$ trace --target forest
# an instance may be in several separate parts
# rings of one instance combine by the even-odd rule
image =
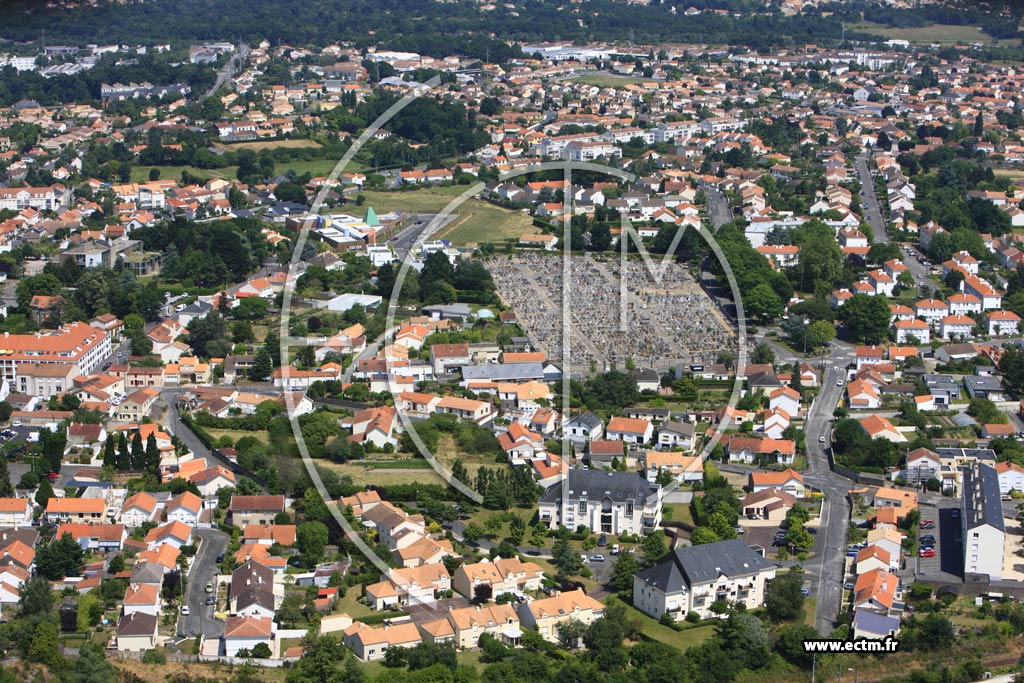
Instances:
[[[267,38],[272,44],[321,44],[341,40],[351,41],[358,47],[384,42],[390,49],[414,51],[438,57],[457,52],[473,57],[501,63],[513,55],[513,48],[501,41],[482,37],[492,32],[506,40],[541,41],[629,40],[743,44],[758,49],[838,39],[843,35],[842,22],[863,18],[893,26],[910,26],[936,22],[979,25],[991,34],[1002,38],[1018,35],[1014,18],[984,13],[973,2],[957,6],[896,9],[865,2],[833,4],[796,16],[784,17],[776,4],[766,13],[763,3],[750,0],[676,0],[643,6],[610,0],[590,0],[585,13],[568,5],[542,0],[497,5],[492,12],[480,12],[475,3],[440,3],[429,0],[322,0],[291,4],[286,12],[273,0],[251,0],[243,4],[226,0],[162,0],[130,4],[112,3],[69,11],[42,7],[31,0],[7,2],[9,16],[18,18],[0,25],[0,37],[18,41],[37,40],[44,29],[51,40],[83,43],[103,34],[105,40],[125,43]],[[684,14],[688,7],[732,10],[732,14]]]

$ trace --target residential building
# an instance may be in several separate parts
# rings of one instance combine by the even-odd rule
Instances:
[[[775,576],[777,567],[749,547],[741,540],[735,539],[703,545],[675,549],[653,566],[636,574],[634,578],[634,605],[641,611],[657,619],[668,613],[676,621],[684,620],[688,613],[695,612],[703,618],[719,616],[711,611],[711,605],[720,600],[742,604],[748,609],[756,609],[763,604],[766,586]]]
[[[552,485],[542,495],[539,502],[539,520],[554,530],[562,526],[574,530],[582,526],[596,532],[611,534],[639,534],[655,530],[660,523],[662,507],[662,488],[635,473],[571,469],[563,482]]]
[[[984,575],[993,580],[999,580],[1003,571],[1005,530],[999,478],[996,468],[980,463],[962,469],[962,480],[961,522],[963,533],[965,575]]]
[[[604,605],[595,599],[588,596],[580,589],[557,594],[552,597],[533,600],[519,605],[518,610],[520,621],[523,627],[536,629],[544,639],[553,642],[559,642],[558,627],[561,623],[572,620],[589,625],[604,615]]]
[[[284,495],[258,495],[244,496],[234,495],[231,499],[228,509],[228,515],[231,525],[242,527],[251,524],[270,524],[274,522],[275,515],[285,511],[286,503]]]

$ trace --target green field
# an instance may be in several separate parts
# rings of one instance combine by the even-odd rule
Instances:
[[[438,239],[447,239],[458,245],[475,245],[485,241],[499,242],[531,231],[532,220],[528,215],[493,205],[487,202],[470,198],[454,211],[459,215],[453,222],[432,236]],[[467,190],[469,186],[451,186],[447,187],[427,188],[404,192],[366,191],[361,193],[365,198],[365,203],[374,207],[378,214],[399,210],[414,213],[438,213],[456,197]]]
[[[307,139],[287,139],[283,140],[270,140],[230,143],[216,143],[212,146],[225,151],[241,149],[252,149],[256,150],[286,148],[319,148],[322,146],[315,141]]]
[[[166,180],[170,179],[179,180],[183,171],[187,171],[191,174],[204,179],[219,178],[234,179],[238,167],[233,166],[217,169],[202,169],[192,166],[132,166],[131,182],[147,182],[149,178],[149,172],[152,167],[160,170],[160,179]]]
[[[645,82],[653,82],[653,79],[646,79],[629,76],[623,76],[605,73],[598,74],[589,74],[570,79],[570,82],[592,85],[600,87],[621,87],[627,85],[644,83]]]
[[[967,44],[972,43],[997,44],[1004,42],[1008,44],[1012,41],[998,41],[974,26],[965,26],[936,24],[927,27],[911,28],[893,28],[885,25],[872,22],[859,22],[845,25],[847,29],[880,35],[888,39],[906,40],[912,43],[927,44]]]

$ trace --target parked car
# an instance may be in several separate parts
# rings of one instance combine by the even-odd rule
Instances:
[[[934,549],[929,548],[927,549],[922,549],[919,553],[919,557],[924,558],[931,558],[935,557],[936,553],[935,553]]]
[[[744,534],[745,532],[745,528],[741,526],[737,525],[735,528],[736,533],[740,535]]]
[[[808,588],[802,588],[801,591],[803,596],[805,596],[805,597],[810,595],[810,592]]]
[[[604,562],[605,560],[605,556],[601,554],[593,554],[595,555],[591,555],[590,560],[593,562]]]
[[[936,539],[934,535],[924,535],[926,536],[921,536],[919,540],[922,544],[927,545],[933,545]]]
[[[607,544],[607,535],[602,533],[599,537],[599,538],[597,543],[598,547],[605,547]]]
[[[206,598],[205,603],[208,606],[216,604],[216,600],[217,599],[212,596]]]
[[[188,616],[190,613],[190,609],[188,605],[185,605],[181,607],[181,614],[184,616]]]
[[[925,519],[920,521],[920,526],[923,527],[928,524],[934,524],[934,520],[930,519]]]
[[[210,593],[214,592],[214,585],[212,582],[208,582],[206,585],[205,589],[206,593]]]
[[[856,586],[852,583],[848,582],[843,585],[844,590],[853,590]]]
[[[819,443],[825,443],[825,437],[824,435],[820,435],[818,439]]]

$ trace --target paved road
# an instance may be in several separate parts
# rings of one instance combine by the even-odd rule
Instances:
[[[716,229],[722,225],[733,220],[733,216],[726,196],[718,190],[708,189],[705,192],[709,217],[712,225]]]
[[[228,61],[222,69],[217,72],[217,79],[211,88],[205,93],[201,99],[205,99],[213,96],[227,81],[235,76],[248,56],[250,51],[249,47],[244,43],[240,43],[238,50]]]
[[[882,214],[880,201],[876,194],[873,179],[869,167],[870,153],[866,151],[856,158],[854,166],[857,177],[863,189],[862,204],[863,208],[862,212],[864,217],[872,228],[875,242],[880,243],[887,243],[889,239],[884,218]]]
[[[815,626],[821,635],[830,633],[841,608],[844,562],[847,539],[850,510],[847,494],[852,482],[831,471],[825,449],[831,438],[831,424],[832,414],[845,388],[836,382],[845,378],[847,364],[852,354],[851,348],[836,345],[828,359],[828,364],[823,375],[823,385],[808,413],[805,430],[809,468],[804,478],[808,483],[823,492],[822,520],[815,542],[815,557],[805,565],[810,575],[811,591],[817,598]],[[825,437],[825,443],[819,443],[819,437]]]
[[[217,570],[216,557],[226,551],[229,539],[226,533],[213,529],[201,529],[196,532],[202,540],[189,572],[184,601],[189,607],[191,613],[187,616],[179,615],[177,630],[179,636],[193,636],[201,634],[208,637],[218,637],[224,633],[224,622],[214,618],[215,605],[208,606],[204,604],[208,595],[205,589],[207,582],[212,582]]]
[[[382,335],[372,342],[367,344],[364,350],[355,357],[343,373],[341,380],[343,384],[351,381],[351,378],[360,360],[375,358],[382,343],[382,342],[397,332],[400,326],[394,326],[383,333]]]

